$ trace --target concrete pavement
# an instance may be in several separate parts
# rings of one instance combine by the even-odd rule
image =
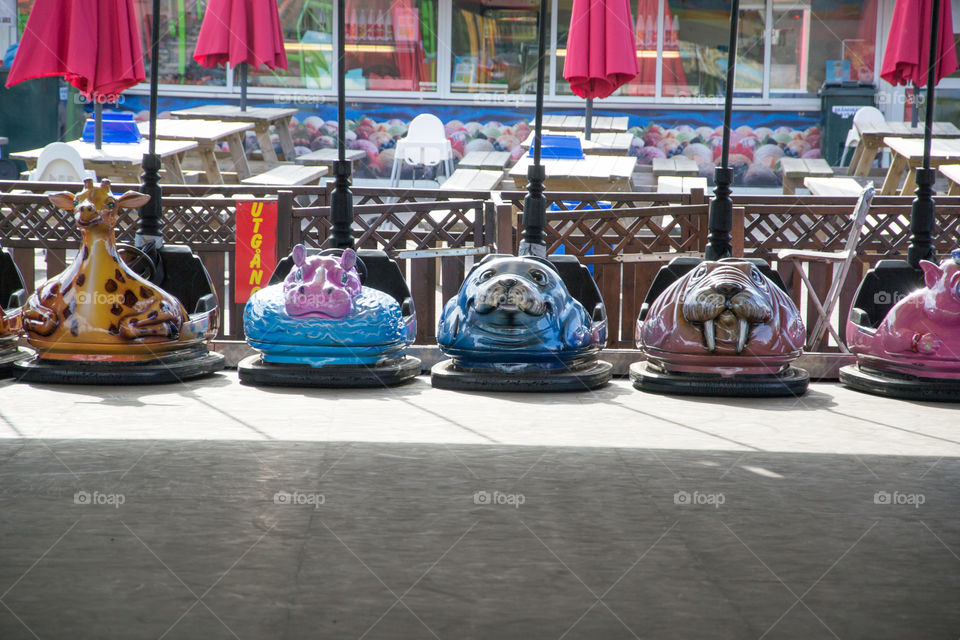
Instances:
[[[959,407],[878,399],[822,383],[801,399],[760,400],[675,398],[642,394],[620,380],[593,394],[484,396],[432,390],[426,377],[399,389],[375,391],[258,390],[240,386],[233,371],[206,380],[152,388],[39,387],[0,382],[0,639],[23,638],[803,638],[960,638],[960,458]]]

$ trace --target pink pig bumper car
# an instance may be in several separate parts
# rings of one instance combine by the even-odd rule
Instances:
[[[922,286],[907,281],[881,290],[873,286],[869,275],[862,285],[848,319],[846,334],[848,346],[857,357],[857,363],[840,369],[840,379],[845,386],[873,394],[914,400],[960,401],[960,249],[939,265],[928,261],[920,261],[923,278]],[[885,265],[882,261],[872,273],[882,271]]]

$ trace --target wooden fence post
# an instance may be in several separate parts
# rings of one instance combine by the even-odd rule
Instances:
[[[294,197],[292,191],[279,191],[277,199],[278,203],[277,211],[278,213],[277,222],[276,255],[279,260],[290,254],[294,245],[300,241],[299,234],[296,232],[296,242],[294,242],[293,216],[292,212],[294,201]]]

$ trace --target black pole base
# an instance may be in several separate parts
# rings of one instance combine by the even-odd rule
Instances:
[[[708,242],[705,252],[705,259],[712,261],[718,260],[732,256],[731,233],[733,220],[733,203],[730,197],[733,178],[733,170],[729,168],[717,167],[715,171],[715,197],[710,204]]]
[[[354,248],[354,239],[352,233],[352,225],[354,217],[353,204],[353,195],[350,189],[351,162],[343,160],[338,160],[333,164],[334,173],[336,178],[335,187],[331,195],[331,247],[342,249]]]
[[[839,374],[841,383],[846,387],[862,392],[885,397],[909,400],[939,402],[960,402],[960,381],[953,379],[923,378],[879,370],[855,364],[841,368]]]
[[[466,369],[459,368],[450,360],[444,360],[431,367],[431,383],[434,388],[462,391],[505,392],[569,392],[594,390],[607,384],[612,378],[612,364],[602,360],[596,360],[571,368],[551,371],[547,370],[515,373],[508,373],[492,370]]]
[[[162,165],[161,157],[156,154],[144,154],[142,164],[144,171],[141,177],[141,192],[151,197],[149,201],[140,210],[135,242],[136,247],[146,250],[152,259],[157,257],[150,252],[158,251],[162,244],[162,191],[159,172]]]
[[[247,385],[322,388],[365,388],[392,387],[412,381],[421,371],[421,360],[411,356],[405,356],[376,365],[332,365],[317,367],[300,364],[282,364],[265,362],[259,353],[247,357],[238,364],[238,374],[241,383]]]
[[[935,203],[933,199],[934,192],[933,187],[936,177],[936,169],[917,168],[916,173],[917,187],[911,213],[911,238],[908,250],[908,261],[914,269],[918,269],[920,260],[936,261],[936,255],[933,243],[933,234],[935,230]]]
[[[144,362],[125,363],[79,362],[36,358],[19,362],[14,365],[13,375],[18,382],[52,384],[93,385],[136,385],[176,383],[212,374],[224,368],[226,358],[221,354],[209,351],[205,345],[189,349]]]
[[[792,366],[777,374],[763,375],[745,375],[726,377],[716,374],[699,374],[671,373],[649,362],[635,362],[630,367],[629,374],[635,388],[646,392],[671,395],[686,395],[732,397],[798,397],[807,392],[810,379],[808,371]]]
[[[519,254],[546,257],[546,245],[544,239],[544,228],[546,224],[546,200],[543,194],[545,187],[544,183],[546,175],[545,168],[539,164],[533,164],[528,167],[528,194],[525,199],[522,221],[524,227],[521,241]]]

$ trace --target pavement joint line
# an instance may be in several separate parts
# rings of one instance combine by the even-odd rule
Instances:
[[[683,428],[730,443],[735,444],[746,449],[758,452],[765,452],[764,449],[724,436],[719,435],[703,429],[699,429],[668,418],[665,418],[624,404],[615,400],[611,400],[607,403],[615,405],[633,412]]]
[[[845,413],[832,408],[825,408],[826,411],[849,418],[858,420],[879,426],[900,431],[907,433],[956,445],[960,445],[960,441],[952,440],[951,439],[929,434],[914,430],[885,423],[872,419]]]

